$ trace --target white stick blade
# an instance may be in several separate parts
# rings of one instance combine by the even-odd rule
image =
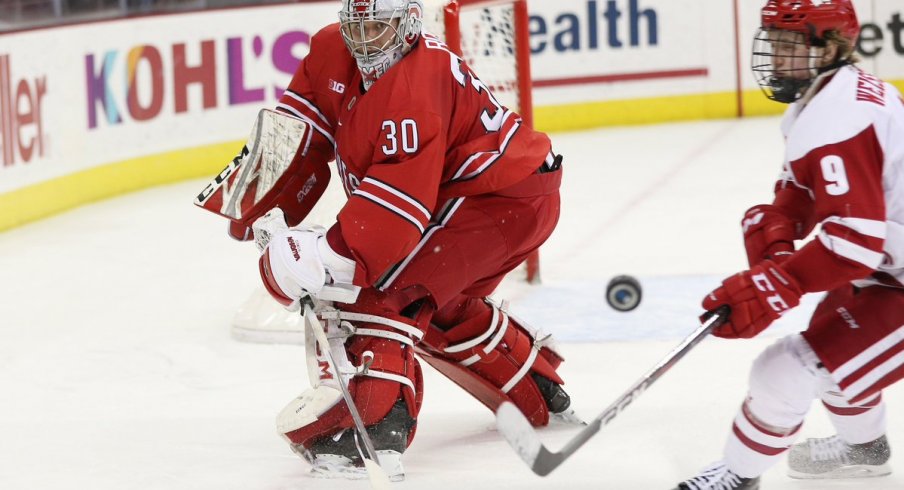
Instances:
[[[517,407],[513,403],[505,402],[496,410],[496,424],[499,431],[510,445],[529,466],[533,467],[542,446],[531,424]]]
[[[376,462],[364,457],[363,461],[369,477],[371,487],[375,490],[390,490],[390,482],[388,477],[380,465]]]

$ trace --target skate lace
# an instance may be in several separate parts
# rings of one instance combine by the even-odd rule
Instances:
[[[741,478],[728,469],[724,463],[716,463],[700,471],[702,472],[698,475],[682,483],[689,490],[732,490],[738,487],[742,482]]]
[[[824,461],[838,461],[844,464],[849,463],[849,453],[850,449],[847,444],[836,436],[826,438],[812,439],[808,441],[811,460],[815,462]]]

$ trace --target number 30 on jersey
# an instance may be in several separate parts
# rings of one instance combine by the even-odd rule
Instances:
[[[385,140],[381,148],[384,154],[388,156],[397,155],[400,151],[406,154],[413,154],[417,152],[419,146],[417,125],[415,120],[406,118],[399,123],[393,120],[384,120],[381,127]]]

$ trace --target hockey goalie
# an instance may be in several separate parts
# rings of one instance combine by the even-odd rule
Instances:
[[[340,372],[334,372],[323,360],[324,348],[307,341],[312,386],[291,402],[278,417],[278,430],[319,476],[358,478],[364,474],[350,410],[336,385],[345,385],[385,468],[393,481],[404,478],[400,457],[413,440],[424,393],[420,358],[493,410],[505,400],[514,403],[536,427],[548,424],[552,416],[568,417],[570,401],[557,370],[562,360],[548,335],[538,333],[486,298],[505,276],[548,238],[558,221],[561,158],[553,153],[549,137],[526,126],[519,115],[500,104],[467,64],[436,38],[421,31],[421,0],[343,0],[338,22],[318,32],[275,111],[263,110],[241,155],[198,196],[197,204],[231,219],[230,234],[239,239],[254,239],[262,251],[258,265],[265,288],[276,300],[291,309],[312,298]],[[347,197],[334,222],[321,227],[299,225],[325,189],[332,159]]]

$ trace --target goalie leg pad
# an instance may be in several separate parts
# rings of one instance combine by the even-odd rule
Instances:
[[[326,452],[347,457],[356,464],[360,464],[353,432],[354,422],[346,404],[334,394],[339,392],[336,382],[345,382],[364,423],[374,442],[376,449],[403,452],[413,439],[416,420],[422,401],[422,372],[413,352],[413,342],[421,334],[411,319],[381,311],[381,315],[348,310],[375,310],[371,305],[342,305],[342,310],[331,308],[318,310],[318,315],[327,325],[327,332],[331,345],[331,352],[342,373],[331,373],[321,361],[319,386],[303,394],[284,409],[278,420],[278,429],[298,453],[309,455],[308,460]],[[361,297],[366,301],[375,296],[366,294]],[[335,340],[340,335],[346,336],[345,342]]]
[[[494,411],[502,401],[512,401],[534,426],[543,426],[549,422],[550,411],[559,412],[568,408],[568,397],[560,387],[564,382],[555,370],[563,360],[553,349],[551,339],[541,333],[529,331],[522,322],[512,317],[501,307],[481,298],[463,298],[438,312],[424,341],[425,360]]]

